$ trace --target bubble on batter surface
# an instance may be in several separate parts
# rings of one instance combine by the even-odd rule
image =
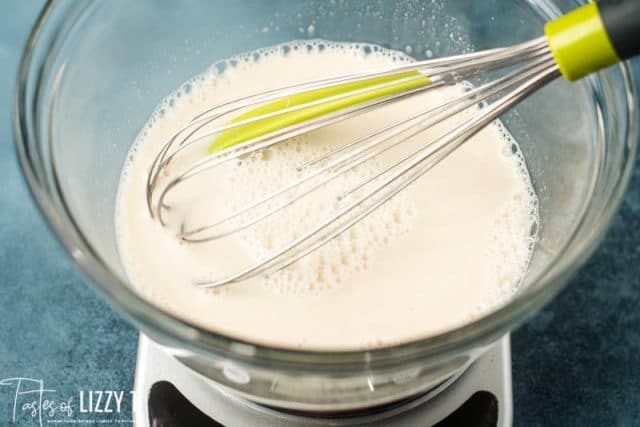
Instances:
[[[491,244],[489,248],[491,267],[498,286],[493,288],[493,293],[485,296],[484,300],[479,302],[472,318],[478,317],[485,314],[506,303],[517,292],[527,271],[538,235],[539,226],[538,209],[538,202],[526,166],[523,154],[512,136],[502,123],[496,122],[491,125],[500,136],[503,146],[501,150],[505,158],[522,178],[518,181],[521,185],[511,196],[510,200],[502,206],[494,221],[493,227],[490,231],[491,235]]]
[[[273,291],[296,294],[303,293],[320,293],[346,282],[349,275],[368,270],[372,262],[385,262],[376,258],[378,251],[397,236],[407,232],[411,226],[415,208],[404,194],[400,194],[317,250],[288,267],[266,278],[263,284]],[[342,202],[337,196],[345,189],[365,180],[381,169],[374,161],[357,167],[349,173],[341,175],[334,180],[283,211],[262,221],[255,226],[236,234],[245,250],[256,261],[264,259],[312,229],[336,212]],[[326,150],[322,139],[318,140],[307,134],[297,137],[236,163],[229,172],[230,184],[225,195],[230,212],[238,210],[251,201],[286,185],[296,179],[296,166],[317,156]],[[276,206],[277,202],[264,204],[242,220],[246,221],[259,217]]]

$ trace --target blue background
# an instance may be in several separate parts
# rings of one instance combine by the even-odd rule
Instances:
[[[61,397],[77,397],[80,389],[131,390],[134,372],[137,332],[109,309],[74,268],[41,219],[20,175],[15,156],[11,131],[11,113],[15,75],[22,46],[43,2],[39,1],[3,0],[0,4],[0,351],[0,379],[17,376],[41,379]],[[515,412],[515,426],[565,426],[640,425],[640,167],[636,167],[629,190],[605,240],[588,264],[575,276],[567,289],[546,308],[512,335]],[[0,426],[10,422],[13,395],[9,387],[0,387]],[[640,64],[636,64],[636,80],[640,80]],[[126,411],[119,418],[129,418]]]

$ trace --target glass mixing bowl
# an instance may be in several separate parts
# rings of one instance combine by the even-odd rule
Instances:
[[[540,238],[521,291],[504,307],[468,325],[427,339],[372,351],[316,352],[272,348],[234,339],[195,326],[157,308],[139,296],[127,281],[118,257],[114,228],[114,202],[121,169],[130,145],[156,105],[183,82],[215,62],[238,53],[295,39],[320,38],[341,41],[364,41],[410,52],[418,59],[516,43],[540,35],[545,21],[578,5],[573,1],[526,0],[456,1],[283,0],[209,1],[112,0],[103,1],[50,0],[34,28],[22,58],[15,107],[15,132],[17,148],[26,178],[40,209],[72,258],[111,305],[190,368],[237,394],[263,404],[303,411],[331,412],[376,406],[443,386],[473,361],[487,346],[551,300],[595,248],[615,212],[629,178],[637,137],[636,92],[625,63],[576,84],[556,81],[503,117],[503,122],[520,143],[540,202]]]

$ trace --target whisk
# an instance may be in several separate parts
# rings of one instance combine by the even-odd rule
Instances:
[[[216,105],[193,118],[169,138],[158,153],[148,173],[146,188],[147,203],[150,216],[166,226],[167,197],[176,189],[202,173],[232,161],[241,159],[302,134],[325,127],[438,87],[457,84],[494,73],[494,78],[467,90],[439,105],[415,113],[401,120],[373,130],[350,142],[331,148],[302,165],[296,165],[298,176],[295,180],[252,201],[221,219],[194,227],[183,226],[178,237],[186,243],[200,243],[219,239],[249,228],[280,212],[343,174],[418,135],[457,114],[470,112],[459,126],[424,142],[416,149],[336,197],[345,198],[335,212],[289,242],[247,268],[224,277],[200,282],[198,286],[209,288],[219,287],[283,269],[319,248],[357,223],[423,175],[483,128],[538,89],[561,75],[571,82],[634,55],[640,50],[640,3],[636,0],[603,0],[598,3],[590,3],[546,24],[544,36],[520,44],[443,58],[399,64],[378,70],[322,79],[258,93]],[[168,168],[186,148],[208,140],[211,145],[201,158],[172,175]]]

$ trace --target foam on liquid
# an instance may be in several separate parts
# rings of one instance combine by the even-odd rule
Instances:
[[[392,152],[362,165],[331,183],[302,203],[224,241],[196,245],[179,243],[174,236],[180,224],[203,224],[216,215],[230,214],[244,204],[295,179],[297,166],[334,146],[354,140],[359,136],[461,93],[462,87],[434,90],[292,140],[199,177],[168,202],[175,206],[167,228],[161,228],[147,213],[144,194],[146,174],[156,154],[166,139],[189,119],[215,103],[305,80],[381,67],[410,57],[372,45],[317,42],[296,42],[245,54],[218,64],[188,82],[163,101],[135,141],[122,174],[115,217],[120,254],[132,284],[145,296],[165,310],[212,330],[248,340],[285,347],[302,347],[312,349],[357,349],[384,346],[429,336],[464,324],[501,305],[515,293],[528,265],[535,237],[531,231],[537,222],[536,198],[518,145],[499,123],[484,129],[448,158],[364,220],[311,255],[266,279],[261,277],[213,291],[202,291],[191,285],[204,277],[217,277],[265,256],[329,215],[340,202],[335,196],[375,173],[394,159]],[[408,148],[415,148],[463,120],[462,115],[409,141]],[[181,160],[188,162],[204,156],[200,150]]]

